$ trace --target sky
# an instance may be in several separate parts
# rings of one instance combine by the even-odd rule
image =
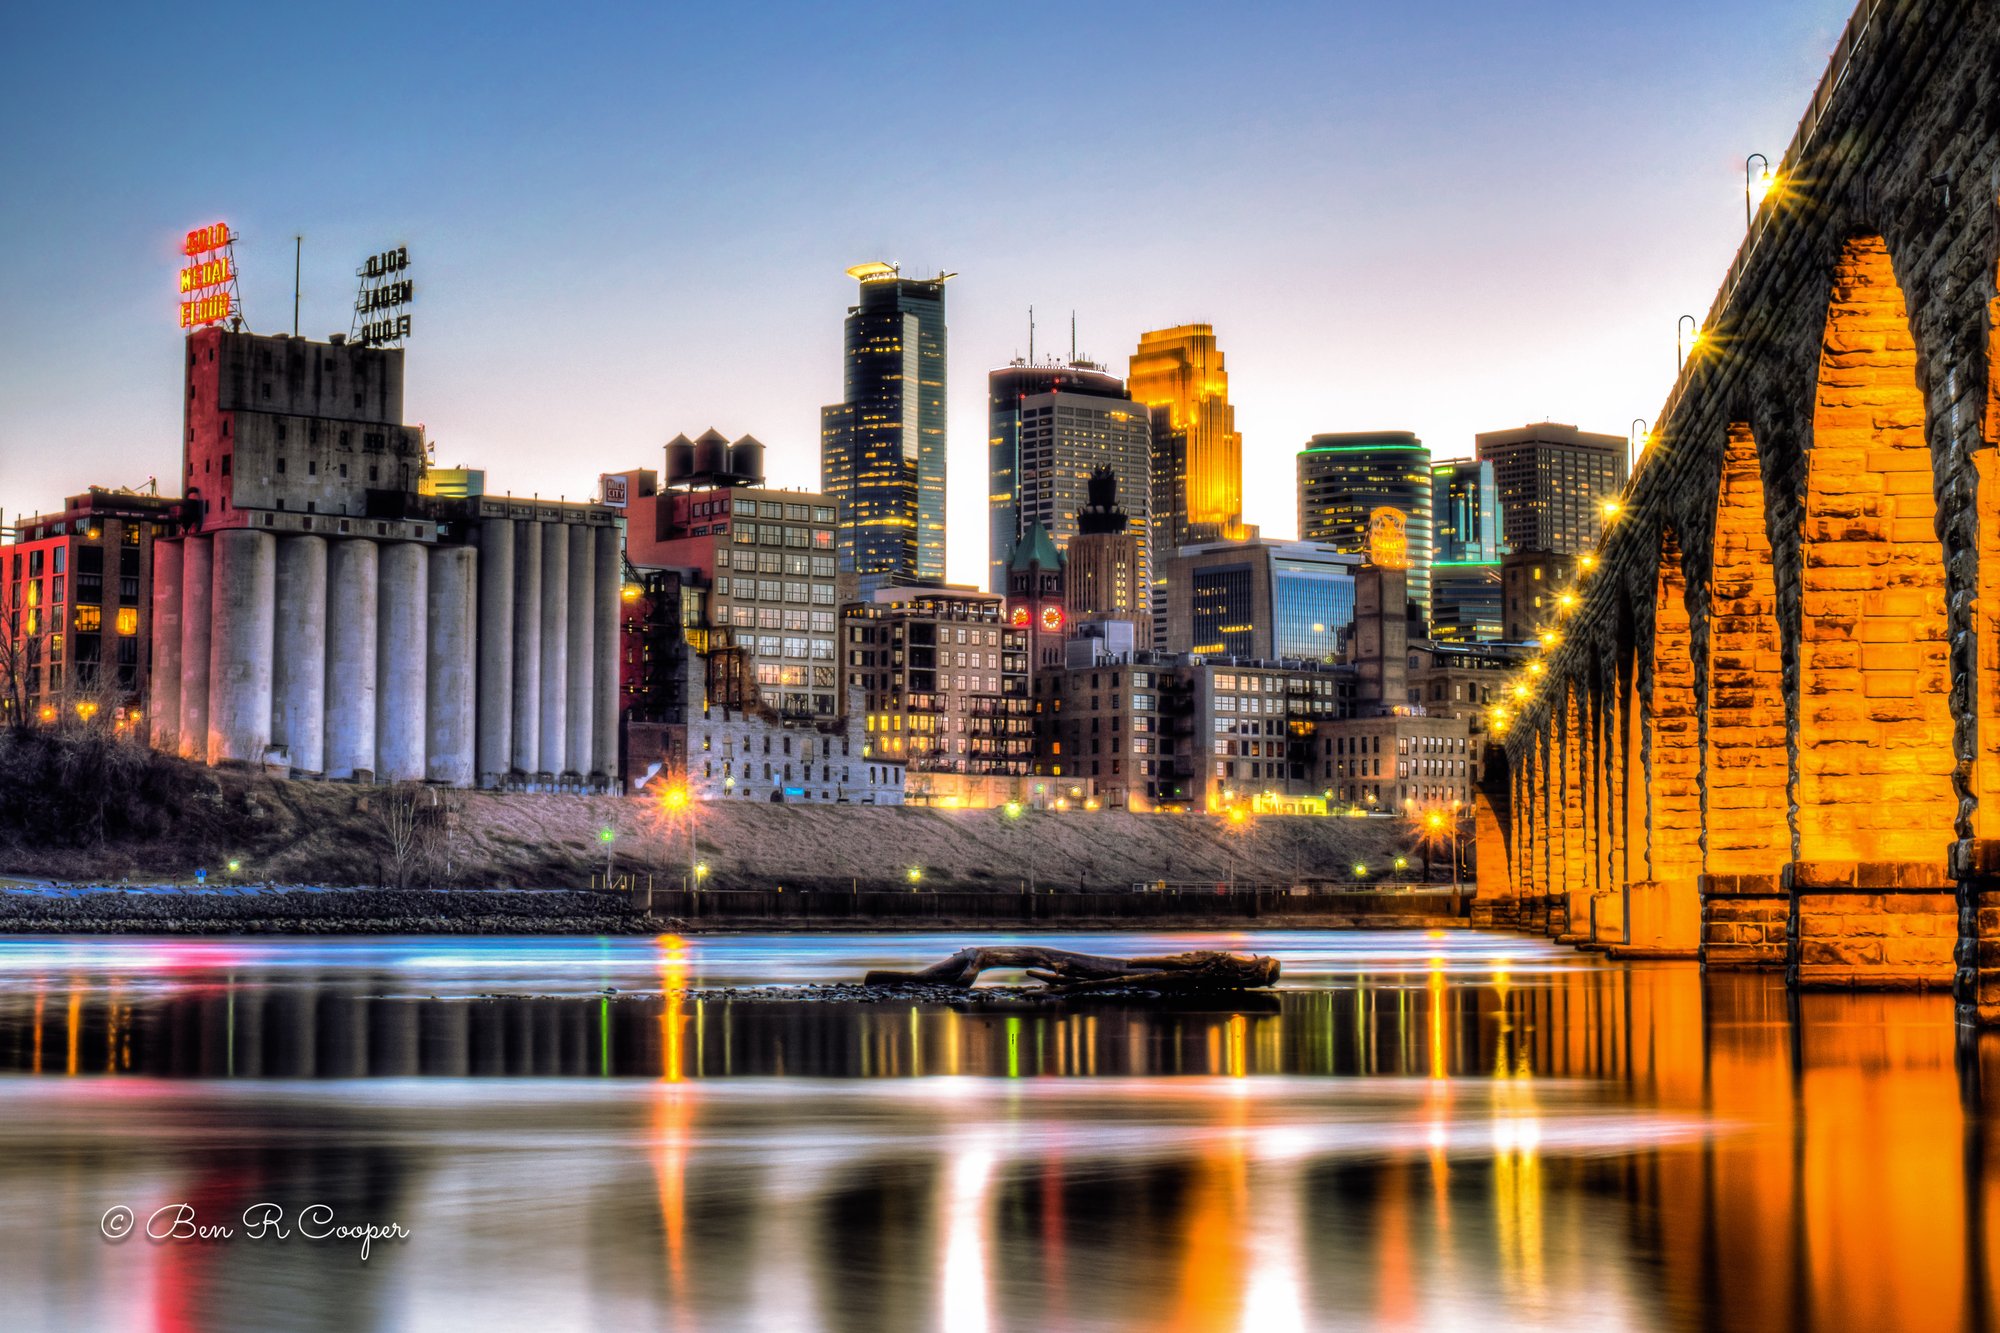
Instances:
[[[1244,442],[1246,517],[1275,537],[1296,533],[1293,455],[1317,431],[1413,429],[1439,458],[1471,455],[1474,432],[1551,419],[1618,435],[1659,408],[1674,376],[1676,318],[1705,313],[1743,232],[1743,158],[1783,151],[1852,6],[1845,0],[1242,3],[531,5],[15,7],[0,55],[0,248],[14,256],[0,326],[0,510],[9,522],[93,485],[173,484],[182,419],[176,278],[185,231],[221,218],[235,229],[248,327],[290,332],[294,236],[303,235],[301,333],[347,332],[359,262],[382,248],[408,246],[416,285],[405,418],[425,425],[440,464],[485,467],[489,489],[588,498],[600,472],[660,464],[665,440],[711,427],[764,440],[773,485],[818,485],[818,407],[841,398],[841,321],[856,292],[846,266],[886,258],[913,274],[957,272],[949,287],[949,577],[984,580],[986,372],[1027,351],[1028,307],[1036,309],[1038,350],[1066,351],[1072,310],[1081,351],[1121,373],[1141,331],[1197,320],[1215,325]]]

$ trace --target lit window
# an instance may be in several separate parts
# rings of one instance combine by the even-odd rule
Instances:
[[[129,636],[136,635],[138,628],[138,613],[136,607],[122,607],[117,610],[116,617],[116,625],[117,631],[120,635]]]

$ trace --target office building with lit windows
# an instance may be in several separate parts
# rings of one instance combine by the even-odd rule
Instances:
[[[1433,505],[1430,624],[1433,638],[1446,643],[1499,640],[1503,627],[1500,515],[1493,465],[1488,459],[1442,461],[1431,468]]]
[[[1130,398],[1122,381],[1091,362],[1036,366],[1020,361],[989,374],[989,590],[1008,591],[1007,570],[1017,544],[1033,523],[1041,522],[1059,550],[1066,552],[1079,530],[1076,514],[1089,503],[1090,476],[1099,468],[1109,468],[1115,479],[1115,502],[1136,525],[1142,579],[1150,579],[1151,435],[1147,409]]]
[[[1362,558],[1323,543],[1258,540],[1185,546],[1166,567],[1167,605],[1165,651],[1273,660],[1332,660],[1339,656],[1354,617],[1354,573]]]
[[[732,445],[713,430],[690,442],[682,435],[667,446],[667,484],[662,488],[650,470],[609,475],[607,491],[624,496],[625,558],[635,571],[680,570],[699,595],[698,646],[705,652],[739,652],[748,695],[785,718],[830,718],[840,711],[835,510],[829,496],[816,492],[772,488],[763,483],[762,445],[747,435]],[[719,684],[716,692],[734,707],[747,703]]]
[[[1534,551],[1576,555],[1594,548],[1604,524],[1603,503],[1619,494],[1627,480],[1629,443],[1624,437],[1582,432],[1574,426],[1547,422],[1476,435],[1477,458],[1493,463],[1502,520],[1501,539],[1506,547],[1516,552]]]
[[[96,488],[67,500],[62,511],[25,518],[14,525],[12,543],[0,546],[0,723],[20,717],[49,723],[60,717],[105,715],[116,724],[136,722],[148,690],[154,538],[178,527],[178,499]]]
[[[1511,551],[1502,558],[1503,598],[1503,638],[1509,642],[1529,642],[1553,626],[1558,610],[1558,600],[1562,591],[1575,581],[1579,560],[1577,556],[1546,551]]]
[[[1034,739],[1027,632],[1008,624],[1003,596],[968,587],[950,585],[933,588],[884,588],[842,609],[842,686],[861,690],[869,752],[906,765],[908,802],[953,807],[987,807],[1025,798],[1033,761]]]
[[[1408,597],[1426,617],[1430,611],[1430,568],[1433,557],[1433,493],[1430,452],[1413,433],[1397,431],[1317,434],[1296,457],[1299,540],[1323,543],[1338,551],[1359,553],[1367,550],[1372,516],[1378,508],[1393,508],[1404,515],[1408,550]]]
[[[928,279],[905,279],[894,264],[873,261],[846,270],[859,283],[859,301],[849,309],[844,328],[844,399],[822,409],[822,489],[838,510],[837,552],[841,570],[855,575],[864,593],[894,582],[941,582],[945,575],[946,376],[945,272]]]
[[[1147,407],[1150,420],[1151,554],[1155,643],[1166,638],[1164,564],[1183,544],[1242,539],[1249,534],[1242,520],[1242,438],[1235,428],[1224,359],[1210,324],[1190,324],[1143,333],[1129,364],[1127,388],[1132,400]]]

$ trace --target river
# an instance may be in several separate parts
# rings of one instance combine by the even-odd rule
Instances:
[[[1993,1321],[1996,1180],[2000,1047],[1959,1043],[1945,996],[1789,995],[1775,977],[1702,975],[1692,964],[1619,964],[1522,937],[1468,931],[1035,936],[1056,947],[1136,953],[1225,946],[1281,956],[1283,987],[1236,1005],[990,1009],[758,998],[758,988],[855,979],[868,967],[925,964],[966,942],[961,936],[518,939],[0,939],[0,1324],[8,1328],[307,1329],[1144,1330],[1407,1328],[1980,1328]]]

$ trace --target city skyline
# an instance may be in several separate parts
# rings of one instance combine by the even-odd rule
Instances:
[[[250,328],[289,330],[292,235],[305,232],[301,333],[347,328],[356,263],[389,244],[408,244],[418,289],[408,401],[447,464],[482,464],[546,495],[585,496],[598,475],[660,446],[683,422],[726,419],[769,443],[774,481],[814,485],[818,406],[837,400],[843,267],[881,255],[916,273],[953,269],[949,579],[982,582],[985,372],[1026,351],[1028,306],[1042,311],[1037,350],[1067,344],[1067,312],[1078,311],[1081,352],[1119,366],[1143,329],[1207,321],[1227,348],[1245,455],[1245,519],[1282,536],[1293,504],[1285,460],[1322,430],[1411,429],[1442,458],[1469,455],[1474,432],[1549,418],[1611,433],[1656,412],[1671,380],[1674,315],[1704,311],[1739,235],[1742,154],[1781,149],[1846,9],[1819,2],[1742,13],[1712,5],[1601,31],[1591,15],[1554,6],[1505,20],[1467,8],[1446,24],[1340,12],[1275,11],[1224,33],[1212,122],[1193,137],[1148,124],[1134,97],[1144,78],[1116,69],[1071,70],[1063,97],[1036,104],[990,71],[897,75],[943,110],[913,131],[936,160],[886,209],[873,182],[831,185],[868,147],[798,121],[807,98],[832,96],[825,77],[724,124],[688,97],[637,114],[625,75],[672,36],[647,25],[614,57],[588,22],[549,32],[520,15],[486,36],[512,77],[471,77],[436,23],[410,24],[406,59],[438,67],[437,89],[405,95],[390,65],[359,74],[335,44],[315,54],[291,19],[271,26],[244,55],[286,54],[293,107],[190,169],[184,121],[149,112],[178,88],[147,54],[164,32],[141,20],[109,38],[60,13],[31,14],[21,50],[91,55],[12,67],[4,98],[27,131],[4,151],[19,194],[0,207],[0,236],[25,255],[18,309],[65,311],[58,331],[21,319],[0,336],[0,504],[10,520],[94,484],[137,485],[176,466],[180,343],[170,292],[180,234],[219,217],[235,226]],[[715,69],[773,90],[844,39],[804,13],[768,52],[742,19],[703,17]],[[1071,194],[1062,235],[994,221],[1006,173],[1035,164]],[[1205,232],[1177,239],[1146,220],[1189,152],[1212,174],[1217,205]],[[1071,20],[1105,27],[1164,79],[1195,57],[1108,14]],[[1092,173],[1112,160],[1160,180],[1113,198]],[[779,184],[831,193],[811,220],[789,218]],[[312,107],[356,104],[352,134],[323,139]],[[943,19],[896,38],[904,50],[942,49],[954,34]],[[564,73],[537,71],[536,40],[559,43]],[[1308,94],[1284,91],[1283,71],[1312,72]],[[1535,199],[1533,223],[1494,220]],[[1081,117],[1101,133],[1055,135]],[[717,124],[714,146],[688,145]]]

